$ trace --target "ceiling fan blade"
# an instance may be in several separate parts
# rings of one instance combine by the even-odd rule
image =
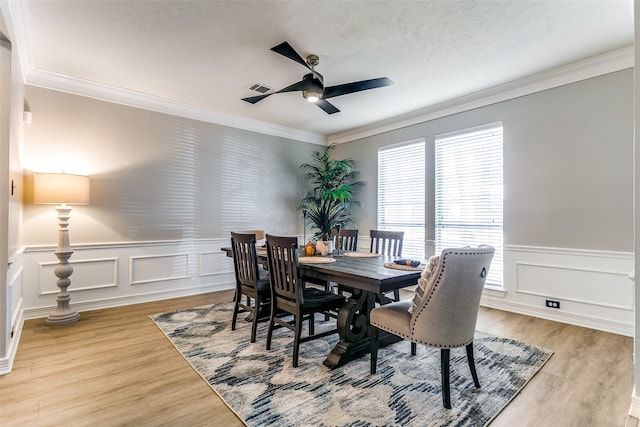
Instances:
[[[278,93],[280,93],[304,90],[305,81],[299,81],[278,91],[260,95],[244,98],[241,100],[254,104],[271,95]]]
[[[348,94],[361,91],[392,85],[393,83],[390,79],[383,77],[384,78],[379,78],[355,82],[332,86],[325,87],[323,97],[325,99]]]
[[[295,83],[280,90],[274,93],[281,93],[286,92],[299,91],[304,90],[304,88],[306,83],[304,80]]]
[[[333,114],[339,112],[340,112],[340,110],[334,106],[334,105],[327,101],[323,99],[319,99],[315,104],[320,108],[326,112],[328,114]]]
[[[319,73],[311,68],[304,58],[302,58],[288,42],[285,41],[280,44],[270,49],[271,50],[288,58],[302,65],[317,75],[321,82],[323,82],[323,76]]]
[[[311,70],[310,66],[307,63],[295,50],[288,42],[285,41],[280,44],[270,49],[271,50],[284,56],[302,65],[308,69]]]
[[[241,99],[252,104],[254,104],[271,95],[273,93],[269,93],[267,94],[266,94],[255,96],[244,98]]]

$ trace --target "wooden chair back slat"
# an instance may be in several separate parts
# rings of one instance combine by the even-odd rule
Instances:
[[[370,230],[370,237],[371,241],[370,246],[370,252],[396,256],[402,256],[402,250],[404,231],[374,230]]]

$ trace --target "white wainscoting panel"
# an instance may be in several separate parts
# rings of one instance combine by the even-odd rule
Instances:
[[[21,249],[10,258],[7,272],[6,293],[6,304],[5,319],[7,327],[5,339],[6,351],[5,357],[0,357],[0,375],[7,374],[11,371],[16,355],[24,321],[23,310],[22,284],[24,271],[23,260],[23,253]]]
[[[205,251],[199,253],[198,266],[198,276],[201,277],[211,276],[223,274],[228,274],[229,272],[233,272],[233,264],[230,258],[226,256],[226,252],[218,250],[216,251]]]
[[[198,294],[233,288],[235,284],[232,260],[219,248],[229,246],[229,238],[181,241],[135,242],[103,243],[72,245],[73,253],[70,262],[74,269],[68,290],[71,295],[71,306],[79,312],[90,310]],[[53,246],[25,247],[23,260],[24,264],[23,288],[24,292],[23,310],[25,318],[46,317],[56,305],[55,299],[58,289],[54,272],[56,264]]]
[[[70,261],[73,271],[71,278],[74,286],[68,288],[68,292],[72,294],[77,292],[117,286],[118,258],[113,257],[109,258],[80,260]],[[40,295],[57,294],[58,290],[55,269],[57,262],[41,262],[39,275]]]
[[[502,292],[485,291],[480,304],[486,306],[629,336],[633,336],[634,326],[634,299],[635,285],[628,277],[634,266],[634,253],[607,251],[584,250],[506,245],[504,257],[504,288]],[[546,299],[560,302],[560,309],[546,307]]]
[[[516,293],[538,296],[547,299],[554,299],[629,311],[633,310],[633,284],[628,277],[628,272],[570,267],[558,265],[548,265],[532,263],[517,262],[515,266],[516,272]]]
[[[190,278],[189,259],[189,254],[185,253],[167,254],[130,257],[130,276],[129,283],[132,285],[157,282],[164,282],[170,280]]]
[[[481,303],[486,306],[631,336],[633,335],[633,303],[634,283],[626,277],[633,268],[633,253],[506,245],[505,249],[504,290],[486,290]],[[233,263],[220,248],[229,245],[229,238],[183,241],[110,243],[73,246],[74,252],[71,261],[75,271],[71,278],[71,305],[80,312],[90,310],[234,288]],[[55,247],[26,247],[22,259],[22,304],[25,318],[44,317],[55,307],[55,283],[53,253]],[[545,299],[560,300],[560,309],[545,308]],[[362,250],[369,239],[363,237],[360,242]]]

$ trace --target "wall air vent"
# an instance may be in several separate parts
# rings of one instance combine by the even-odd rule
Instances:
[[[263,94],[271,90],[270,88],[264,85],[257,83],[256,83],[249,87],[250,90],[258,92]]]

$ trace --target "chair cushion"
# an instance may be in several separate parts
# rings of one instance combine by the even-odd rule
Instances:
[[[323,309],[335,309],[341,306],[345,301],[345,297],[341,295],[311,287],[303,289],[304,295],[304,311],[316,311],[318,308]]]
[[[412,305],[409,310],[409,313],[413,313],[421,304],[424,296],[428,294],[432,287],[435,280],[435,275],[433,274],[436,270],[441,256],[432,256],[418,281],[418,285],[415,290]]]
[[[411,306],[411,301],[406,300],[390,303],[373,309],[370,313],[370,324],[378,328],[392,333],[403,338],[410,339],[410,324],[412,316],[410,312]]]
[[[270,286],[270,283],[268,275],[267,277],[263,279],[262,276],[256,283],[256,288],[260,291],[264,291],[269,290]]]

